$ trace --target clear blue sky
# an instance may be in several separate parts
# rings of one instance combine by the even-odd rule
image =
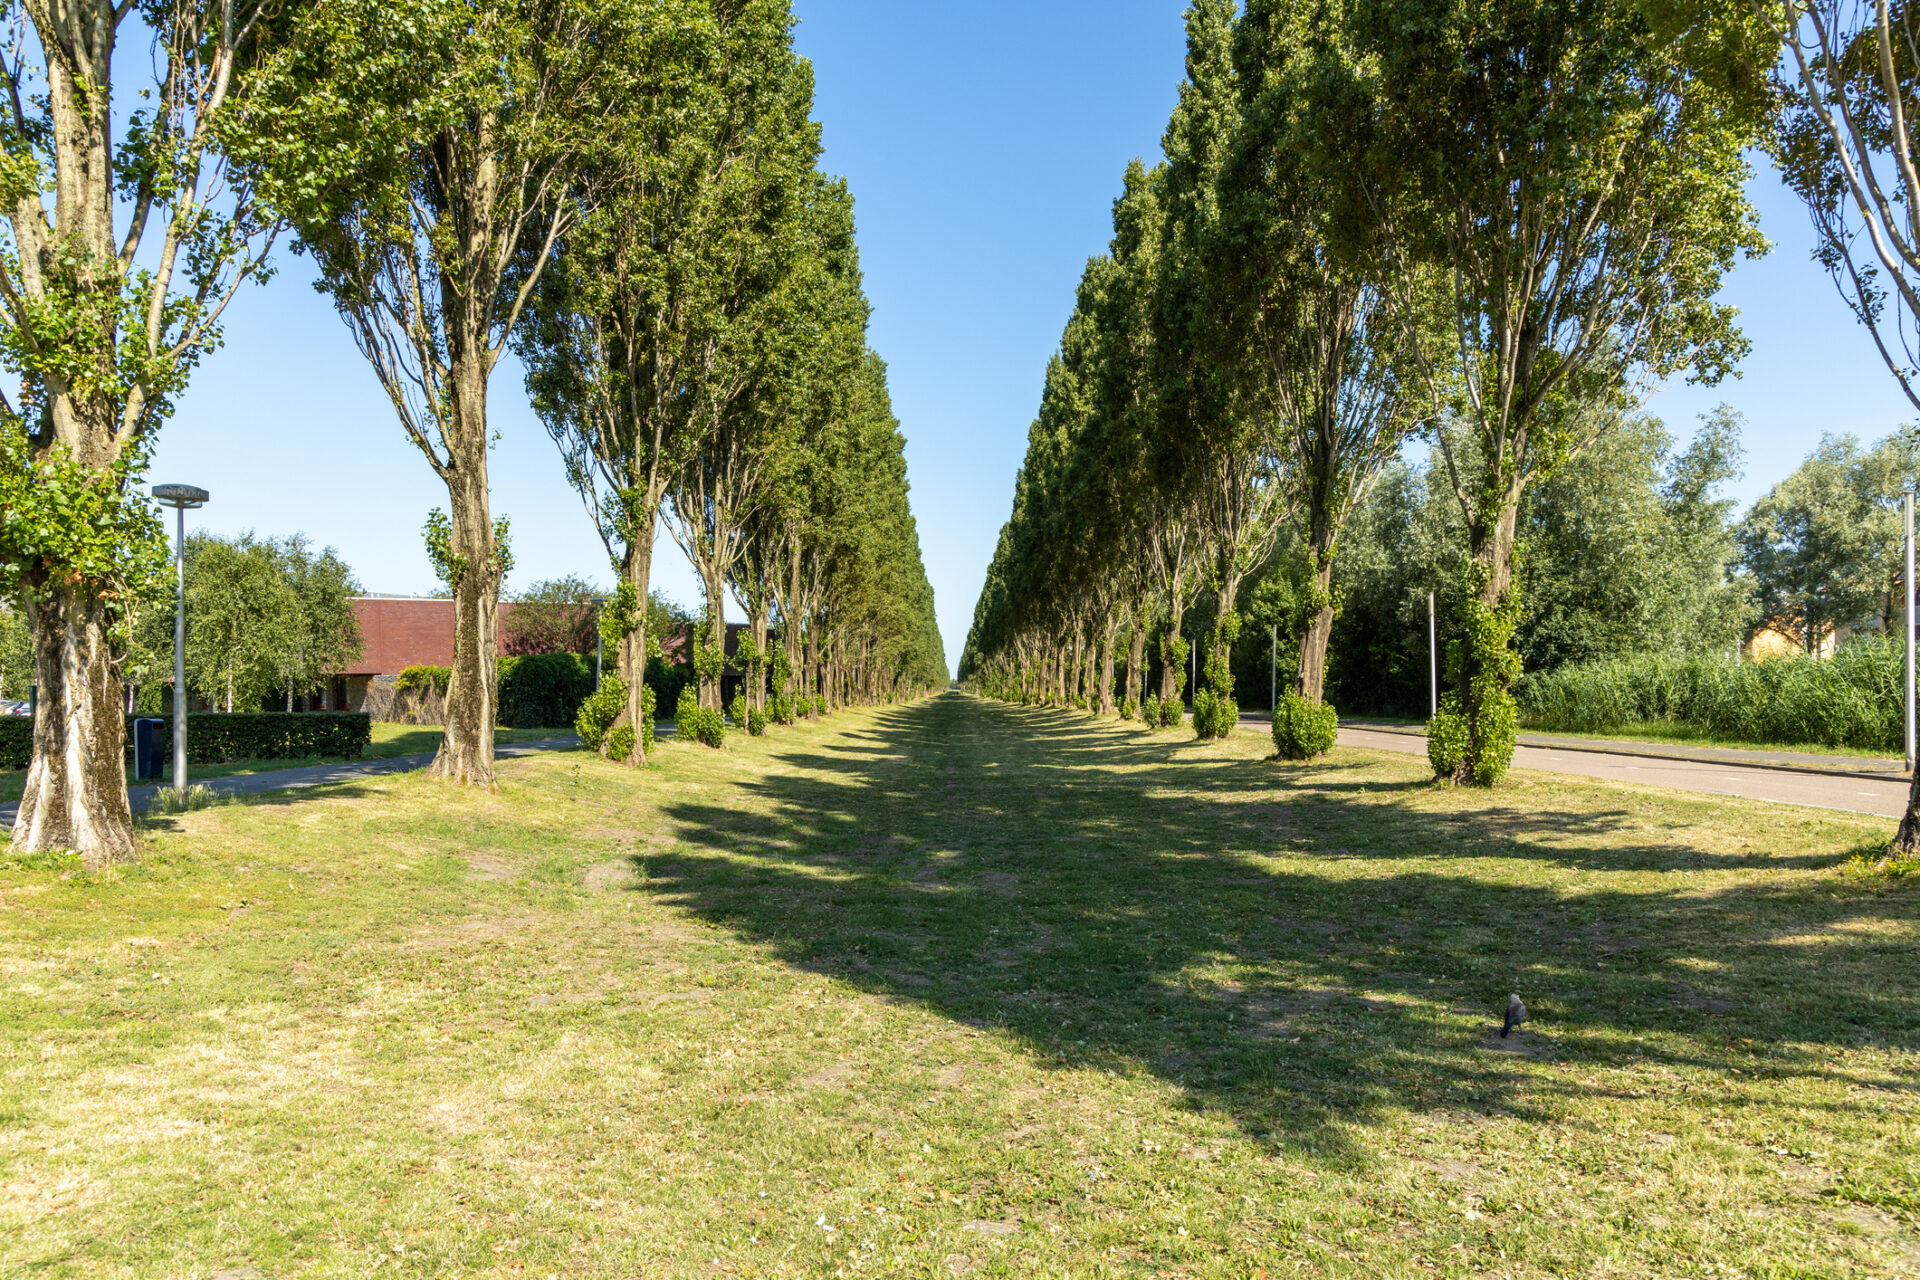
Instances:
[[[875,347],[890,364],[894,403],[906,434],[913,502],[950,663],[957,661],[1053,350],[1086,258],[1107,243],[1111,203],[1130,157],[1153,157],[1183,69],[1180,0],[981,0],[963,7],[908,4],[895,0],[798,0],[800,50],[815,62],[828,168],[848,177],[856,196]],[[404,440],[387,404],[302,259],[283,255],[279,277],[242,297],[230,312],[227,345],[204,362],[157,448],[152,479],[202,484],[215,497],[194,519],[215,532],[304,533],[339,550],[374,592],[426,592],[435,586],[418,533],[427,509],[446,500],[424,461]],[[1791,470],[1825,430],[1877,438],[1915,417],[1824,275],[1810,262],[1806,216],[1765,172],[1754,189],[1775,253],[1741,268],[1727,287],[1755,347],[1741,378],[1717,388],[1669,387],[1651,405],[1684,438],[1699,415],[1724,399],[1747,416],[1748,469],[1735,494],[1748,501]],[[512,517],[517,565],[508,589],[572,572],[608,581],[607,563],[509,362],[494,377],[491,412],[502,437],[492,456],[495,511]],[[698,598],[694,576],[669,546],[655,568],[662,587],[691,605]]]

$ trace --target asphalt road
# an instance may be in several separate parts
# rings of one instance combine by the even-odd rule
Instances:
[[[1521,745],[1516,750],[1514,767],[1764,801],[1857,812],[1892,818],[1904,816],[1908,798],[1907,781],[1887,775],[1763,767],[1715,760],[1679,760],[1587,749]],[[1363,727],[1343,726],[1338,737],[1342,745],[1425,755],[1425,739],[1421,734]]]

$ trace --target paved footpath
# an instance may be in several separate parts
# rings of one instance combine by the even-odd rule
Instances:
[[[1686,758],[1669,757],[1657,744],[1622,744],[1617,750],[1594,740],[1549,739],[1523,743],[1515,750],[1515,767],[1758,800],[1856,812],[1894,818],[1905,815],[1909,781],[1898,773],[1900,762],[1847,759],[1843,757],[1797,757],[1789,753],[1748,753],[1682,748]],[[1365,725],[1342,725],[1340,744],[1421,755],[1427,750],[1424,734],[1418,729]],[[1762,763],[1738,758],[1760,756]]]
[[[425,768],[435,758],[432,752],[385,758],[266,771],[198,780],[198,784],[224,795],[253,795],[338,784],[368,777],[408,772]],[[573,736],[495,746],[496,757],[504,758],[578,747],[578,739]],[[147,811],[160,787],[148,785],[129,788],[129,797],[134,813]],[[10,828],[17,816],[18,802],[0,803],[0,825]],[[196,783],[189,772],[189,784]]]

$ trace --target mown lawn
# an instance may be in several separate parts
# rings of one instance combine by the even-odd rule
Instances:
[[[374,722],[370,744],[358,759],[384,759],[438,751],[444,729]],[[347,758],[329,755],[285,758],[237,760],[189,766],[189,782],[208,779],[342,762]],[[572,736],[572,729],[497,729],[495,736],[496,745]],[[25,770],[0,770],[0,802],[19,801],[24,793]],[[166,776],[171,780],[171,742],[168,738]],[[128,781],[130,786],[142,785],[134,780],[129,762]]]
[[[1893,1276],[1920,1272],[1920,1015],[1914,985],[1920,885],[1848,871],[1848,856],[1888,835],[1876,820],[1528,774],[1493,795],[1432,788],[1410,758],[1347,750],[1310,767],[1273,764],[1254,734],[1216,745],[951,695],[706,750],[674,743],[641,775],[572,753],[509,762],[498,796],[457,793],[412,774],[156,821],[142,866],[96,877],[56,867],[0,870],[0,1275],[93,1277],[474,1276]],[[1535,1019],[1505,1044],[1490,1029],[1510,990],[1523,994]]]

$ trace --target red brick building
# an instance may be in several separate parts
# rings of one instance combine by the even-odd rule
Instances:
[[[353,605],[364,643],[361,657],[349,665],[332,692],[333,703],[352,710],[365,710],[367,688],[377,679],[391,680],[409,666],[450,666],[454,657],[455,607],[452,599],[369,596],[354,598]],[[514,606],[508,601],[499,605],[499,619],[503,622]]]

